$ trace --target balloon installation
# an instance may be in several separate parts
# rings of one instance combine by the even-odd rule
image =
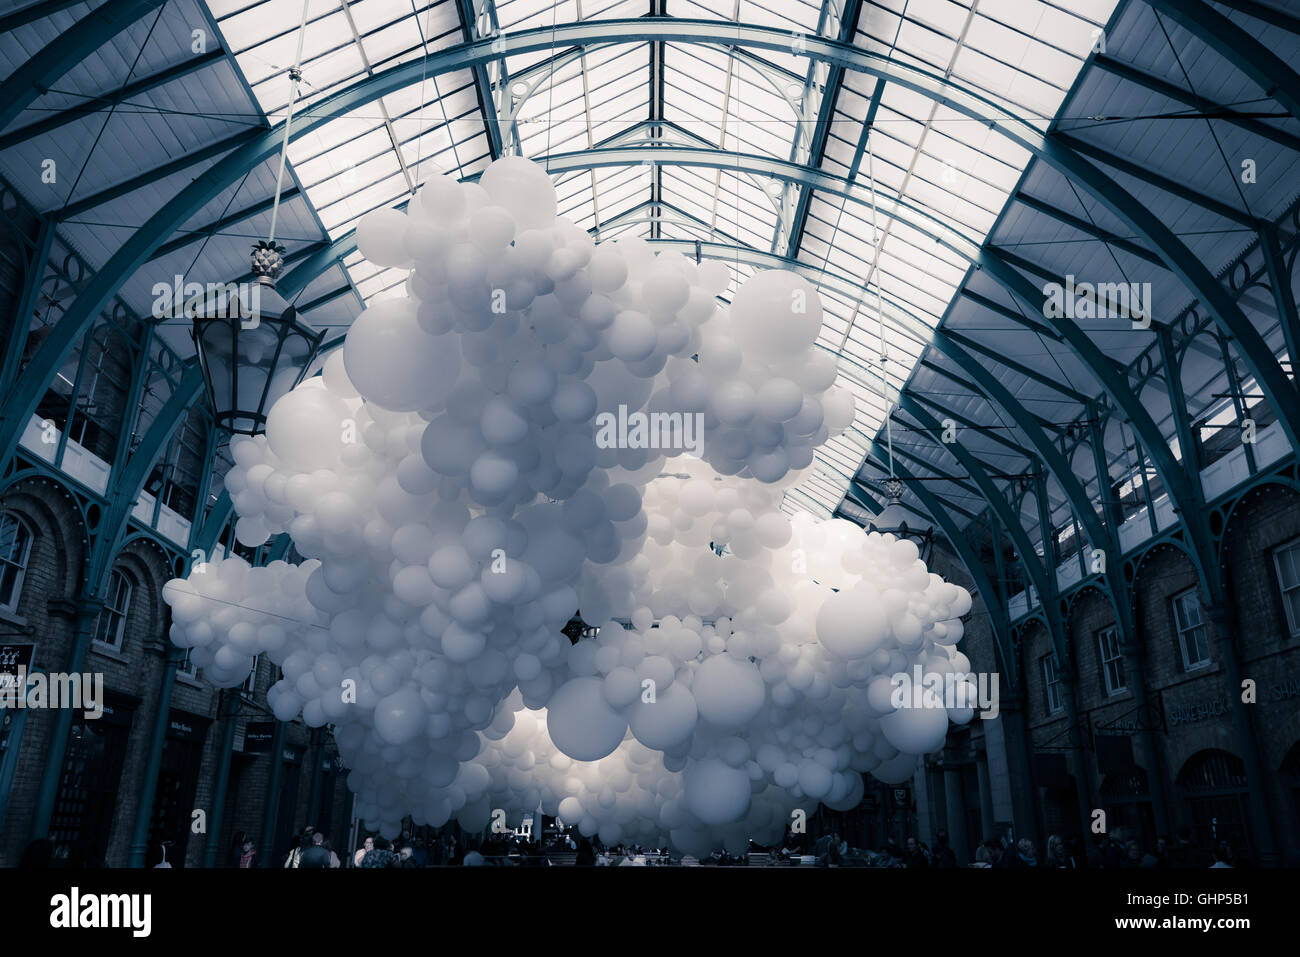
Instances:
[[[968,675],[969,661],[956,649],[971,594],[929,572],[913,542],[780,510],[783,491],[807,475],[814,449],[854,421],[853,395],[835,386],[835,359],[814,345],[823,324],[817,291],[792,271],[759,271],[721,305],[731,274],[723,262],[697,262],[631,237],[595,245],[587,232],[557,215],[556,193],[544,169],[522,158],[501,158],[473,184],[440,177],[426,184],[406,211],[376,210],[358,224],[358,248],[374,264],[411,270],[404,295],[371,302],[321,370],[273,404],[264,436],[235,438],[225,485],[233,499],[238,542],[253,548],[286,531],[304,561],[253,567],[236,555],[198,565],[164,589],[173,614],[172,639],[217,687],[239,686],[261,653],[284,671],[267,696],[278,720],[332,725],[361,819],[391,838],[407,814],[418,824],[483,829],[499,807],[515,822],[538,807],[606,843],[637,842],[695,855],[781,840],[795,809],[853,809],[863,796],[863,771],[892,784],[912,776],[918,756],[941,748],[949,722],[970,721],[969,707],[894,707],[890,677],[920,665],[929,673]],[[661,447],[634,428],[623,442],[601,441],[601,416],[658,413],[701,424],[698,448]],[[562,629],[578,611],[595,633],[572,643]]]

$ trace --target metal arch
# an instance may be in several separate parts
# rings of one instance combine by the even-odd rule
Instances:
[[[1054,568],[1047,572],[1039,561],[1018,514],[1013,513],[1006,499],[977,458],[958,443],[946,444],[937,436],[941,428],[939,422],[906,392],[899,396],[898,407],[934,433],[922,432],[926,437],[940,448],[948,451],[967,471],[1010,535],[1028,575],[1050,616],[1053,646],[1064,655],[1064,644],[1059,625],[1059,609],[1055,608],[1056,585]]]
[[[1196,563],[1207,595],[1220,595],[1222,590],[1212,582],[1211,567],[1204,561],[1212,555],[1204,513],[1186,472],[1174,458],[1165,439],[1148,412],[1129,387],[1124,373],[1072,320],[1047,318],[1060,331],[1090,369],[1104,390],[1128,418],[1130,427],[1137,433],[1195,544],[1195,551],[1204,558]],[[980,266],[1005,288],[1032,308],[1041,306],[1039,292],[1030,281],[994,252],[987,250],[981,253]]]
[[[107,0],[76,24],[32,56],[0,85],[0,129],[6,128],[35,100],[51,88],[57,80],[101,46],[139,20],[144,15],[167,0]]]
[[[718,22],[642,19],[597,21],[531,30],[451,48],[364,79],[302,110],[290,139],[309,134],[334,118],[427,77],[473,66],[508,52],[512,55],[553,48],[558,45],[645,41],[651,39],[757,45],[780,50],[789,46],[791,35],[779,29],[726,24]],[[127,279],[175,231],[210,199],[248,170],[272,157],[279,147],[283,129],[279,126],[257,133],[248,144],[209,167],[139,228],[97,273],[66,312],[18,383],[17,394],[0,420],[0,462],[7,460],[16,444],[19,424],[30,414],[61,361],[86,326]],[[816,36],[801,40],[812,55],[843,62],[847,67],[876,73],[936,98],[958,93],[948,80]],[[56,60],[67,69],[77,56],[57,57],[72,32],[43,51],[19,73],[32,74],[34,63]],[[123,8],[159,0],[109,0]],[[995,108],[972,94],[962,94],[963,98]]]
[[[98,538],[87,571],[87,589],[91,595],[97,595],[120,540],[126,531],[127,519],[152,468],[175,432],[177,425],[203,393],[203,379],[198,361],[186,362],[185,372],[166,403],[151,423],[147,431],[119,474],[111,478],[107,497],[108,506],[100,526],[106,533]]]
[[[969,574],[989,616],[996,648],[1002,661],[1005,673],[1010,677],[1018,674],[1014,652],[1008,642],[1010,634],[1009,623],[1005,613],[1005,604],[999,590],[989,578],[985,569],[941,502],[924,487],[925,483],[916,479],[907,469],[896,462],[893,468],[894,474],[907,485],[942,531]],[[867,461],[875,459],[875,464],[883,470],[888,468],[876,452],[868,452]]]
[[[1152,240],[1176,274],[1204,301],[1218,322],[1238,340],[1238,347],[1282,419],[1293,447],[1298,447],[1295,426],[1300,420],[1300,395],[1288,395],[1280,388],[1283,377],[1274,356],[1241,311],[1179,239],[1104,172],[1062,145],[1061,140],[1018,118],[1002,116],[994,103],[935,74],[817,36],[799,37],[808,55],[892,81],[984,122],[1077,181],[1141,235]],[[304,109],[291,139],[312,132],[333,118],[411,84],[418,78],[472,66],[503,54],[515,55],[562,45],[662,40],[787,49],[792,35],[773,28],[705,21],[641,18],[633,20],[594,21],[526,31],[455,47],[369,77]],[[143,225],[105,265],[69,309],[19,383],[17,417],[10,413],[0,427],[0,459],[12,454],[17,422],[30,411],[77,335],[133,271],[172,233],[211,197],[247,170],[275,154],[281,127],[259,132],[249,143],[209,168]]]
[[[1296,117],[1300,120],[1300,76],[1279,57],[1230,19],[1200,0],[1144,0],[1152,9],[1164,13],[1224,57]]]
[[[1114,536],[1097,515],[1081,482],[1063,455],[1041,429],[1028,411],[986,367],[978,362],[940,331],[936,331],[932,345],[936,350],[955,363],[970,375],[987,400],[1001,407],[1019,427],[1058,483],[1094,545],[1105,544],[1108,549],[1114,549]]]

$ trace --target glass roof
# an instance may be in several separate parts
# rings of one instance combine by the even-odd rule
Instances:
[[[555,173],[561,213],[602,239],[634,234],[653,240],[707,240],[794,258],[810,270],[849,278],[859,292],[821,285],[826,321],[818,344],[842,357],[840,385],[853,391],[859,407],[854,429],[823,447],[811,476],[787,497],[786,508],[832,513],[927,343],[877,319],[876,295],[902,304],[926,326],[938,326],[967,272],[963,258],[925,234],[952,230],[979,245],[993,227],[1031,156],[995,131],[908,89],[857,72],[835,73],[826,65],[793,51],[748,51],[720,41],[713,43],[627,42],[508,55],[479,71],[464,70],[426,79],[329,123],[290,145],[289,162],[331,240],[346,235],[369,210],[406,201],[429,174],[474,177],[494,158],[493,121],[500,117],[502,150],[538,159],[613,146],[686,146],[808,167],[857,184],[854,200],[763,172],[729,168],[664,159]],[[1073,0],[1068,4],[1033,0],[879,0],[860,3],[794,0],[464,0],[475,21],[465,26],[453,0],[308,0],[299,109],[360,79],[475,37],[578,21],[662,15],[757,25],[830,38],[849,37],[855,46],[950,78],[1043,130],[1050,126],[1116,0]],[[273,123],[287,112],[302,0],[205,0],[257,103]],[[363,300],[393,292],[406,277],[402,271],[372,267],[354,251],[342,263]],[[911,207],[907,222],[889,215],[899,197]],[[734,282],[742,282],[754,268],[733,262]]]

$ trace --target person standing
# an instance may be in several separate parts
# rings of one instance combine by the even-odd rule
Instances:
[[[242,869],[250,869],[254,867],[254,863],[256,856],[256,850],[253,840],[249,837],[245,836],[241,846],[241,851],[238,860],[238,867]]]
[[[323,833],[317,831],[312,834],[311,842],[305,850],[301,853],[298,866],[302,868],[327,869],[331,867],[331,852],[324,846],[325,840]]]
[[[354,867],[360,867],[363,859],[369,851],[374,849],[374,841],[373,837],[366,837],[361,847],[357,849],[354,855]]]
[[[950,846],[948,831],[940,829],[937,833],[934,854],[934,867],[941,869],[952,869],[957,867],[956,854]]]
[[[911,869],[924,869],[928,867],[928,862],[917,841],[914,837],[908,837],[905,846],[904,867]]]

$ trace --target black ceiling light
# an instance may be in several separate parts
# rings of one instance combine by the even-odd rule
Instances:
[[[892,534],[896,537],[909,539],[917,545],[922,560],[928,564],[933,550],[934,534],[933,526],[917,513],[901,503],[901,497],[904,487],[903,482],[894,476],[875,483],[888,497],[888,502],[882,511],[867,522],[866,527],[868,531],[876,531],[882,534]]]
[[[206,294],[193,310],[193,336],[217,426],[232,433],[253,435],[265,431],[267,409],[281,396],[301,382],[318,351],[323,336],[299,319],[295,308],[278,293],[274,284],[283,265],[284,248],[274,242],[295,106],[302,77],[303,44],[309,4],[304,0],[294,65],[289,70],[290,90],[268,237],[253,247],[251,268],[253,283],[209,286]]]
[[[323,335],[300,320],[295,309],[276,291],[275,280],[282,265],[283,248],[261,240],[253,249],[252,262],[253,283],[210,287],[202,300],[192,304],[193,336],[216,426],[232,433],[253,435],[264,431],[268,409],[281,396],[301,382],[318,351]]]

